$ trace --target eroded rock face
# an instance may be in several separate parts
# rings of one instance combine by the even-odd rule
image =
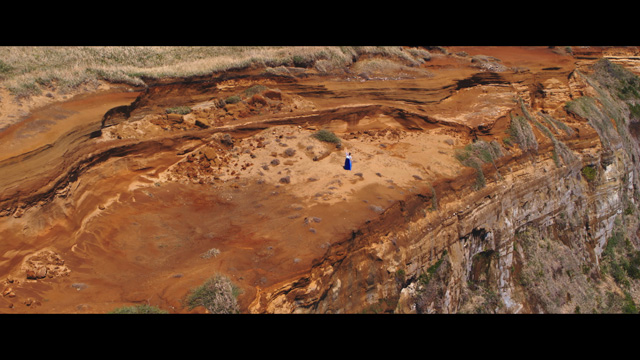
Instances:
[[[415,77],[429,68],[429,77],[406,78],[410,73],[337,78],[243,76],[153,87],[142,92],[135,101],[72,129],[54,143],[0,162],[5,174],[1,199],[2,271],[26,276],[27,282],[6,281],[2,300],[9,304],[37,305],[37,311],[109,311],[115,302],[152,301],[174,312],[181,312],[178,300],[213,270],[231,276],[243,290],[238,302],[244,313],[492,313],[615,312],[625,288],[610,277],[610,238],[623,230],[632,246],[638,246],[634,214],[638,203],[638,150],[634,115],[633,80],[621,87],[611,76],[618,69],[543,48],[508,54],[509,50],[493,49],[494,56],[438,55],[416,67]],[[340,143],[323,142],[312,136],[322,128],[336,133]],[[63,293],[57,300],[49,286],[75,291],[73,300]],[[345,151],[353,153],[353,171],[343,170]],[[92,271],[70,270],[60,253],[69,263]],[[31,178],[21,179],[17,170],[30,170]],[[217,256],[204,259],[202,253],[215,249]],[[191,105],[188,114],[166,111],[180,111],[183,104]]]
[[[632,245],[638,247],[637,222],[631,213],[638,203],[638,143],[631,134],[628,110],[606,94],[592,76],[589,81],[577,74],[571,89],[548,80],[542,90],[544,101],[535,101],[532,96],[523,107],[523,113],[533,127],[538,126],[534,151],[518,153],[516,149],[495,170],[488,185],[478,191],[467,184],[455,186],[453,193],[443,184],[434,191],[440,195],[437,211],[433,209],[427,193],[387,211],[378,223],[373,224],[337,246],[317,265],[305,281],[288,284],[272,294],[269,311],[329,313],[378,312],[413,313],[556,313],[616,311],[613,305],[602,305],[599,300],[616,297],[608,289],[615,286],[602,269],[603,253],[610,239],[622,230]],[[599,96],[600,111],[575,117],[560,106],[565,101],[579,98],[582,93]],[[547,115],[531,110],[532,103],[545,113],[563,114],[563,120],[572,129],[563,133],[547,122],[546,130],[539,125]],[[619,118],[606,129],[596,122],[601,113],[617,114]],[[571,145],[570,152],[559,161],[560,142]],[[389,227],[384,218],[395,218],[395,227]]]

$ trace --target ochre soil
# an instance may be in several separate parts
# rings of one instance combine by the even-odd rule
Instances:
[[[334,242],[348,236],[397,201],[416,194],[431,194],[431,189],[444,180],[474,181],[474,173],[458,164],[453,152],[477,138],[500,141],[505,135],[509,112],[517,111],[517,94],[552,79],[566,85],[568,76],[582,59],[545,48],[464,47],[448,49],[451,54],[464,51],[469,56],[437,55],[420,67],[430,75],[386,74],[385,78],[361,79],[347,75],[267,78],[248,73],[192,82],[177,82],[152,88],[148,92],[115,87],[35,108],[22,120],[6,126],[0,134],[0,282],[0,313],[106,313],[124,305],[149,304],[174,313],[206,313],[201,307],[190,310],[182,303],[189,291],[217,273],[228,276],[242,291],[238,299],[243,312],[265,312],[255,301],[260,293],[303,276]],[[181,118],[164,115],[164,108],[184,104],[196,107],[241,91],[258,83],[278,93],[281,110],[243,113],[209,123],[206,128],[193,122],[208,109]],[[486,71],[469,62],[472,55],[493,56],[508,69],[483,83],[462,82]],[[57,260],[42,260],[49,270],[44,278],[29,276],[27,265],[46,249],[54,253]],[[128,115],[99,132],[104,115],[111,109],[135,103]],[[342,147],[314,140],[310,135],[320,128],[330,129],[342,138]],[[345,150],[353,153],[353,171],[343,170]],[[4,102],[1,114],[11,113],[11,104]],[[296,151],[291,157],[284,152],[288,147]],[[213,248],[219,252],[212,256],[204,256]]]

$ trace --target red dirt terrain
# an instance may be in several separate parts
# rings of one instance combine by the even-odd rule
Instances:
[[[453,152],[477,138],[501,141],[505,136],[508,114],[518,107],[514,100],[522,93],[550,83],[565,86],[572,71],[602,55],[603,49],[581,48],[570,54],[548,47],[450,47],[447,54],[436,53],[414,73],[320,75],[307,68],[302,76],[267,76],[256,70],[157,84],[145,90],[114,88],[42,106],[0,132],[0,288],[0,313],[106,313],[123,306],[148,304],[173,313],[206,313],[204,308],[187,309],[182,302],[189,291],[217,273],[227,276],[243,291],[238,299],[242,313],[279,312],[276,305],[260,303],[260,294],[304,276],[335,242],[342,241],[397,202],[417,194],[428,194],[441,182],[472,181],[474,174],[459,164]],[[341,145],[319,141],[312,136],[319,129],[328,129],[341,138]],[[551,111],[564,103],[548,95],[535,99]],[[166,114],[165,108],[188,105],[192,111],[186,115]],[[346,151],[353,153],[353,171],[342,167]],[[243,96],[243,101],[233,104],[219,102],[233,95]],[[255,85],[260,85],[258,93],[246,95]],[[487,62],[473,61],[481,54]]]

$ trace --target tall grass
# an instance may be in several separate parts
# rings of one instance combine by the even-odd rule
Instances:
[[[483,140],[478,140],[462,148],[457,150],[454,155],[457,160],[464,166],[470,167],[476,170],[476,180],[475,189],[478,190],[486,186],[486,182],[484,174],[481,166],[486,163],[491,163],[496,170],[497,176],[500,176],[495,163],[495,160],[503,156],[502,148],[500,146],[496,141],[487,142]]]
[[[414,49],[405,49],[401,47],[311,47],[304,46],[282,47],[260,46],[53,46],[28,47],[24,46],[0,47],[0,86],[7,88],[14,94],[32,95],[37,94],[45,88],[55,88],[61,90],[69,90],[79,85],[98,80],[142,86],[149,80],[171,77],[181,77],[202,76],[235,69],[287,66],[311,66],[321,61],[325,63],[323,67],[343,68],[350,65],[363,54],[369,54],[395,58],[411,66],[418,65],[429,58],[428,53]]]

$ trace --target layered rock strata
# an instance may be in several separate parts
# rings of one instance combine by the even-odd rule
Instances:
[[[495,57],[470,57],[460,52],[432,57],[423,67],[434,71],[435,76],[329,79],[298,69],[304,77],[252,76],[161,84],[141,91],[134,101],[109,108],[51,141],[44,139],[36,149],[12,147],[0,164],[7,171],[0,194],[1,269],[4,275],[4,312],[24,311],[63,312],[106,312],[118,306],[134,303],[152,304],[174,312],[189,312],[180,305],[188,291],[216,272],[228,275],[243,291],[237,300],[244,313],[525,313],[622,312],[638,298],[633,253],[638,247],[638,128],[640,92],[630,57],[596,61],[603,53],[560,54],[548,49],[527,49],[507,63],[499,59],[510,50],[494,49]],[[355,152],[354,172],[341,169],[345,151]],[[337,142],[325,142],[314,137],[320,128],[337,134]],[[554,60],[526,69],[537,54]]]

